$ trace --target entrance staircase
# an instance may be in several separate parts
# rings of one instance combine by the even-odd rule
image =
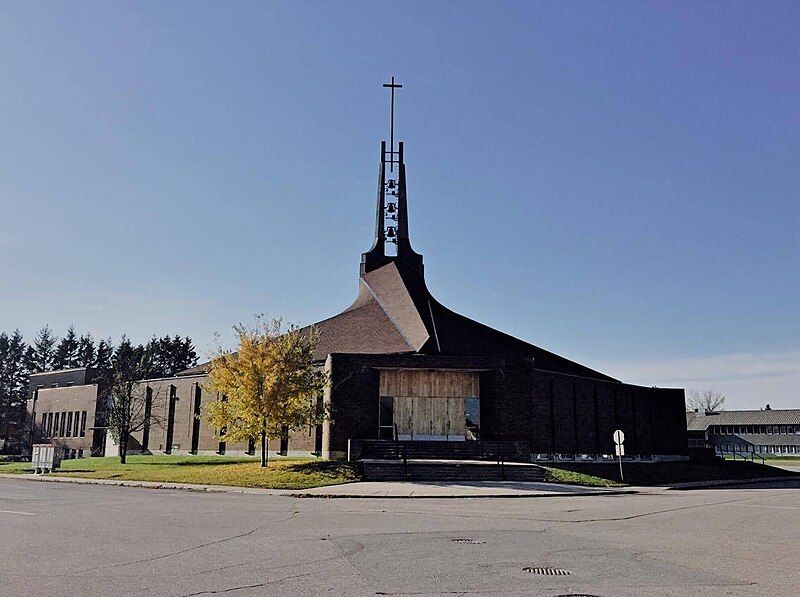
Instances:
[[[509,481],[528,482],[543,481],[547,472],[541,467],[526,461],[524,448],[513,442],[500,442],[463,441],[455,442],[433,441],[406,441],[364,440],[361,444],[361,461],[365,480],[381,481],[400,480],[443,481]]]
[[[521,447],[514,442],[494,441],[415,441],[363,440],[361,444],[361,459],[380,459],[384,460],[399,459],[474,460],[486,460],[527,461],[526,455]]]
[[[373,481],[410,480],[450,482],[455,481],[502,481],[535,482],[544,481],[546,470],[536,464],[481,461],[430,460],[362,460],[364,480]]]

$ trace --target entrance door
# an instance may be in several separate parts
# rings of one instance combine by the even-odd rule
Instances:
[[[397,425],[398,438],[409,440],[452,440],[457,441],[465,439],[465,398],[455,397],[419,397],[398,397],[394,399],[395,420]]]
[[[380,437],[387,439],[395,431],[389,426],[396,426],[397,438],[403,440],[444,440],[459,441],[475,437],[467,432],[467,401],[479,395],[478,372],[445,370],[398,370],[380,371]]]

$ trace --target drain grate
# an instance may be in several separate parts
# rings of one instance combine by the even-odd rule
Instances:
[[[569,575],[572,573],[568,570],[558,568],[544,567],[526,567],[522,569],[525,571],[532,574],[547,575]]]
[[[450,541],[461,544],[470,544],[477,545],[486,543],[486,541],[468,538],[457,538]]]

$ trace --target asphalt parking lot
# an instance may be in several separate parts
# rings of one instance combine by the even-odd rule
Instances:
[[[108,486],[49,483],[4,479],[0,481],[0,595],[99,595],[144,594],[178,596],[215,595],[603,595],[795,595],[800,593],[800,482],[754,486],[682,491],[648,490],[636,495],[568,496],[528,498],[428,499],[324,499],[140,489]]]

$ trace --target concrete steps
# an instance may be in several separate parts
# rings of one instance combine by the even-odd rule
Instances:
[[[490,460],[495,461],[499,458],[506,460],[527,460],[528,454],[521,454],[519,449],[514,442],[492,441],[405,441],[363,440],[361,447],[361,459],[370,459],[386,460],[406,458],[411,459],[428,459],[451,460]]]
[[[406,480],[447,481],[466,481],[499,480],[536,482],[544,479],[546,471],[537,465],[524,463],[502,463],[481,461],[433,460],[409,460],[405,463],[401,460],[366,459],[361,461],[363,466],[365,480],[376,481]]]

